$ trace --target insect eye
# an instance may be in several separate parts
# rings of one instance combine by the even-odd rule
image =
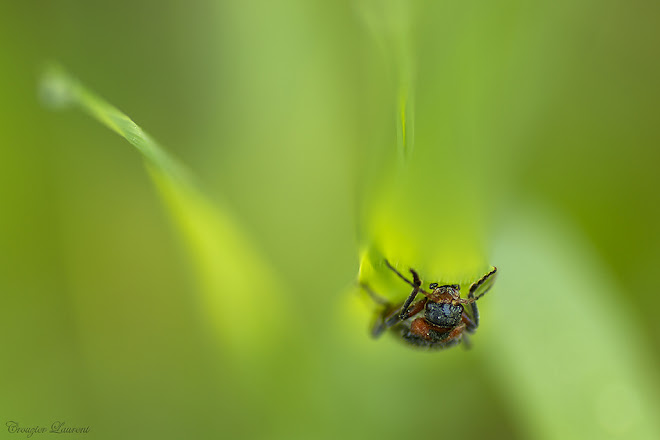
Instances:
[[[431,283],[429,286],[430,289],[436,289],[438,287],[438,283]]]

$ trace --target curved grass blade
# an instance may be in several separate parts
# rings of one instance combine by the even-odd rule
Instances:
[[[511,216],[496,248],[497,261],[505,268],[497,282],[497,298],[484,303],[484,317],[480,334],[480,347],[502,393],[508,400],[530,438],[555,439],[660,439],[658,377],[648,353],[651,345],[641,333],[624,287],[619,287],[582,238],[550,210],[530,209],[527,203],[525,208],[511,209]]]
[[[141,153],[151,176],[175,222],[193,259],[200,290],[204,297],[208,315],[224,343],[241,351],[252,351],[269,346],[268,340],[275,338],[280,327],[277,317],[281,316],[281,284],[271,267],[265,262],[244,231],[226,209],[215,205],[200,191],[189,172],[125,114],[86,88],[82,84],[58,67],[50,67],[44,76],[41,86],[41,91],[46,104],[58,108],[70,105],[79,107],[94,118],[123,137]],[[266,295],[255,295],[252,280],[257,275],[261,284],[268,291]],[[236,311],[250,309],[250,322],[246,324],[244,315]]]
[[[394,303],[402,301],[399,293],[389,297],[389,292],[397,292],[398,281],[384,265],[386,259],[404,273],[413,268],[427,281],[459,285],[466,288],[491,267],[487,257],[486,246],[488,185],[480,171],[487,166],[482,159],[467,161],[462,150],[467,141],[461,138],[448,140],[427,125],[447,103],[433,102],[420,107],[423,95],[415,96],[419,75],[424,73],[424,62],[417,66],[418,57],[424,55],[420,41],[420,23],[428,10],[427,6],[399,0],[381,1],[361,0],[358,4],[365,26],[371,33],[394,77],[393,105],[396,109],[397,142],[374,150],[364,168],[369,177],[364,180],[359,226],[360,244],[360,266],[358,279],[361,284],[370,286]],[[366,304],[372,303],[367,295],[363,294]]]

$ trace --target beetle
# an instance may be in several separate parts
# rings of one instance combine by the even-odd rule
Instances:
[[[400,306],[394,306],[374,292],[365,284],[361,285],[377,303],[384,306],[377,316],[371,332],[374,338],[380,337],[385,331],[390,330],[406,343],[412,346],[433,349],[441,349],[448,348],[463,342],[465,346],[470,347],[467,335],[475,332],[479,324],[479,311],[476,303],[493,285],[497,268],[493,268],[470,286],[467,299],[461,298],[460,288],[459,284],[443,285],[431,283],[428,291],[422,288],[421,278],[413,268],[409,269],[413,279],[409,280],[385,259],[384,264],[402,280],[413,287],[411,294]],[[415,301],[418,294],[424,295],[423,299]],[[466,311],[468,305],[471,313]]]

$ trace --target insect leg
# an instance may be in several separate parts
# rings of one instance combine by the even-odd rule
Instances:
[[[382,313],[379,313],[374,324],[372,328],[371,334],[373,338],[377,338],[385,331],[392,326],[399,322],[399,318],[398,309],[392,310],[388,307],[389,308],[384,309]]]
[[[464,311],[462,317],[462,321],[466,326],[466,331],[470,333],[474,333],[478,325],[479,320],[478,309],[476,309],[476,315],[474,306],[472,310],[473,316],[474,317],[470,317],[469,314]],[[471,303],[474,304],[476,303]]]
[[[385,305],[385,306],[390,304],[388,300],[379,294],[374,291],[368,284],[364,283],[359,283],[359,286],[366,291],[371,298],[374,302],[380,305]]]
[[[408,310],[419,292],[417,287],[415,287],[409,296],[403,304],[400,310],[399,316],[400,320],[403,320],[410,316],[412,316],[408,314]]]
[[[414,269],[409,269],[413,277],[413,281],[412,282],[404,276],[386,260],[384,260],[386,265],[390,269],[398,276],[407,283],[413,286],[413,290],[402,306],[399,317],[401,321],[402,320],[406,319],[416,313],[408,313],[408,310],[411,304],[412,304],[418,293],[428,294],[421,289],[421,280],[418,274]]]
[[[413,290],[401,307],[393,310],[390,303],[372,290],[365,284],[361,285],[376,303],[386,306],[378,316],[376,321],[372,329],[372,337],[378,337],[386,330],[404,320],[420,312],[424,307],[427,301],[426,298],[415,303],[413,303],[419,293],[427,294],[421,287],[422,282],[416,270],[410,269],[414,281],[409,280],[396,269],[386,260],[384,260],[387,267],[395,273],[400,278],[408,284],[412,286]]]
[[[468,299],[475,299],[470,304],[472,311],[472,323],[467,325],[467,329],[470,333],[474,332],[479,325],[479,313],[478,308],[474,294],[471,288],[468,295]],[[464,318],[466,315],[464,312]]]
[[[359,286],[364,289],[373,301],[377,304],[384,307],[382,312],[378,313],[375,323],[373,325],[371,333],[374,338],[378,337],[387,329],[398,322],[399,308],[393,308],[392,304],[385,298],[376,292],[366,283],[360,283]],[[396,318],[396,322],[393,322],[393,318]]]
[[[365,290],[374,302],[379,305],[383,306],[383,310],[377,315],[376,320],[372,328],[371,335],[375,338],[379,337],[382,333],[402,320],[417,313],[422,310],[426,302],[425,300],[421,301],[412,305],[408,302],[404,303],[405,314],[402,307],[395,307],[385,298],[371,289],[369,285],[365,283],[359,283],[360,287]],[[414,299],[414,294],[410,296]]]
[[[402,308],[396,308],[394,309],[390,306],[386,307],[379,315],[372,329],[372,336],[376,338],[385,331],[391,327],[408,318],[415,315],[424,309],[427,300],[425,297],[424,299],[416,302],[411,305],[409,305],[404,313]]]

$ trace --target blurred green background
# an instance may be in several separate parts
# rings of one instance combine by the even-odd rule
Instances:
[[[22,438],[4,426],[10,420],[28,428],[65,420],[67,426],[90,426],[85,438],[398,438],[415,435],[430,438],[658,438],[660,330],[656,316],[660,259],[659,86],[659,3],[650,1],[458,2],[336,1],[100,2],[0,1],[0,299],[0,417],[2,438]],[[482,324],[469,352],[459,347],[438,354],[412,351],[389,338],[373,342],[368,336],[372,310],[355,289],[360,248],[388,237],[387,228],[370,233],[371,191],[389,173],[380,167],[396,149],[397,65],[414,64],[415,150],[423,160],[411,203],[438,222],[410,220],[415,236],[430,243],[420,255],[474,264],[466,278],[477,279],[479,265],[494,264],[501,270],[495,289],[480,301]],[[207,235],[214,253],[195,248],[175,209],[162,202],[135,148],[79,111],[51,112],[38,99],[39,77],[47,61],[54,60],[129,115],[193,171],[213,204],[239,226],[238,236]],[[210,291],[200,279],[200,261],[230,261],[250,243],[234,272],[243,282],[214,280]],[[447,240],[456,231],[469,242]],[[407,264],[431,267],[428,259]],[[405,298],[408,289],[387,294]]]

